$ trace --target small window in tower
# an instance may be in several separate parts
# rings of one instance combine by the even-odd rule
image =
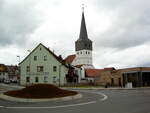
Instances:
[[[87,50],[86,53],[87,55]]]
[[[90,52],[87,53],[90,54]]]
[[[40,49],[41,51],[41,48]]]
[[[90,44],[89,47],[91,47]]]
[[[82,54],[82,52],[79,53]]]

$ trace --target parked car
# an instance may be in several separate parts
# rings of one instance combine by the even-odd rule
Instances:
[[[4,80],[5,85],[6,84],[10,84],[10,80]]]
[[[18,81],[14,79],[10,80],[11,83],[17,83]]]

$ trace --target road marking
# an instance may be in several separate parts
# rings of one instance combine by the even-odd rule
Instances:
[[[58,106],[54,106],[42,107],[36,107],[38,106],[34,107],[6,107],[4,108],[11,109],[44,109],[57,108],[62,108],[69,107],[78,106],[92,104],[97,102],[95,101],[91,101],[89,102],[76,104],[66,105]]]
[[[100,94],[104,97],[100,100],[103,101],[104,101],[109,97],[103,93],[100,93],[99,91],[99,95]]]
[[[104,96],[103,97],[103,98],[99,100],[104,101],[109,98],[108,97],[108,96],[103,93],[99,92],[92,92],[86,91],[82,91],[80,92],[92,93],[100,95]]]
[[[0,108],[5,107],[3,108],[10,109],[53,109],[51,108],[55,109],[53,108],[59,108],[72,107],[84,105],[93,104],[97,102],[98,101],[89,101],[91,102],[87,102],[75,104],[68,105],[54,106],[40,107],[37,106],[33,107],[18,107],[20,106],[16,107],[10,107],[0,106]],[[82,91],[80,92],[93,93],[103,96],[103,98],[99,100],[102,101],[106,101],[104,100],[108,99],[108,96],[103,93],[99,92],[92,92],[86,91]]]

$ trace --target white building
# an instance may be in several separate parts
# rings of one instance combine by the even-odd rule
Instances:
[[[82,11],[82,14],[81,25],[79,38],[75,43],[75,48],[76,54],[67,56],[65,60],[67,64],[69,64],[71,65],[75,68],[75,72],[78,76],[78,81],[79,83],[86,79],[85,74],[85,69],[94,69],[94,68],[92,60],[92,52],[93,48],[92,46],[92,42],[88,37],[86,26],[84,14],[84,11]]]
[[[88,37],[86,26],[85,21],[84,12],[83,10],[82,15],[81,25],[79,39],[75,42],[75,46],[76,56],[72,63],[72,65],[76,66],[77,65],[82,65],[86,68],[95,68],[93,67],[92,58],[92,51],[93,47],[92,46],[92,42]]]
[[[64,64],[62,59],[55,55],[55,54],[42,44],[41,43],[32,51],[31,51],[29,55],[20,63],[20,84],[23,85],[27,85],[39,83],[48,83],[58,85],[62,85],[66,84],[66,74],[68,73],[68,69],[66,65]]]

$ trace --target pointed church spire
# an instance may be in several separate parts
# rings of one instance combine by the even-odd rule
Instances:
[[[92,50],[92,42],[88,37],[86,26],[84,14],[84,7],[82,4],[82,15],[81,24],[79,38],[75,43],[75,49],[76,51],[83,50]]]
[[[86,26],[84,14],[84,4],[82,4],[82,16],[81,25],[79,38],[80,40],[84,40],[88,39],[87,31]]]

